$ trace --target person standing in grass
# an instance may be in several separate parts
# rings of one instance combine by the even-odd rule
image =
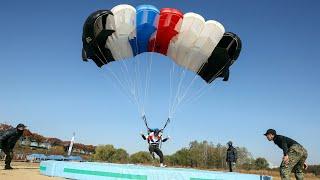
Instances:
[[[307,151],[304,147],[294,140],[288,137],[280,135],[277,135],[276,131],[273,129],[268,129],[265,134],[264,134],[269,141],[273,141],[276,145],[283,150],[283,155],[282,162],[280,166],[280,175],[282,180],[290,180],[290,175],[292,171],[294,172],[296,180],[303,180],[304,176],[303,169],[307,169],[307,165],[305,161],[306,161],[307,157],[308,156]]]

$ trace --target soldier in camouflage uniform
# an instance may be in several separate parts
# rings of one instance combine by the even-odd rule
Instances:
[[[294,172],[296,180],[303,180],[304,178],[304,174],[302,170],[307,168],[307,164],[305,162],[307,158],[308,155],[306,149],[301,145],[292,139],[285,136],[279,135],[277,135],[276,131],[272,129],[269,129],[264,135],[266,136],[269,141],[274,141],[274,143],[278,145],[283,151],[283,158],[282,162],[280,166],[280,175],[282,180],[290,180],[290,175],[292,171]]]

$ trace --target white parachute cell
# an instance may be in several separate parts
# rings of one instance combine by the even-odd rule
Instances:
[[[111,10],[114,15],[115,24],[115,28],[116,32],[111,36],[109,36],[108,41],[107,39],[106,45],[110,50],[115,60],[117,60],[129,58],[133,57],[133,54],[132,49],[129,43],[129,35],[133,32],[135,32],[136,22],[136,12],[135,8],[129,5],[124,4],[113,7]]]
[[[105,29],[108,30],[115,30],[115,24],[114,17],[112,15],[108,15],[106,20],[104,22],[103,18],[105,17],[101,16],[96,19],[96,23],[94,23],[94,35],[95,37],[98,36],[101,31]]]
[[[200,35],[201,32],[205,25],[205,21],[203,17],[201,15],[193,13],[187,13],[183,15],[183,20],[181,28],[179,34],[172,40],[170,42],[167,54],[170,57],[179,65],[190,69],[189,67],[192,66],[196,66],[194,65],[189,65],[194,62],[188,62],[189,58],[187,58],[187,55],[190,50],[190,48],[194,47],[194,45]]]
[[[204,27],[201,32],[196,41],[190,49],[185,61],[191,63],[189,63],[187,68],[195,72],[198,72],[210,56],[216,46],[223,36],[225,30],[223,26],[223,25],[218,22],[213,20],[210,20],[206,22]]]

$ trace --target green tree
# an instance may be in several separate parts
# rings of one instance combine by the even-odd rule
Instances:
[[[172,155],[167,158],[166,161],[172,165],[185,166],[191,166],[190,154],[189,149],[185,148],[184,148],[180,150],[179,150]]]
[[[317,176],[319,176],[320,174],[320,165],[310,165],[307,170],[307,172],[312,173]]]
[[[129,159],[129,155],[125,150],[120,148],[121,149],[116,149],[114,153],[110,158],[110,162],[117,163],[128,163]]]
[[[214,148],[214,152],[213,156],[215,160],[214,164],[214,168],[226,168],[226,157],[227,147],[222,145],[223,144],[218,143],[216,147]]]
[[[207,167],[208,161],[208,149],[211,147],[207,144],[209,143],[206,141],[200,142],[194,141],[190,143],[189,148],[189,157],[191,161],[191,167],[203,167],[201,168]]]
[[[94,155],[94,159],[98,161],[102,161],[111,162],[113,154],[114,155],[116,151],[116,150],[113,145],[101,145],[96,148],[96,151]]]
[[[151,163],[152,161],[153,160],[151,155],[150,154],[150,153],[142,151],[135,153],[130,156],[130,162],[135,164],[144,163]]]
[[[266,169],[270,166],[269,165],[268,161],[264,158],[259,157],[259,159],[258,157],[255,161],[255,168],[259,170]]]
[[[244,164],[251,164],[253,159],[254,159],[249,151],[244,147],[238,147],[236,148],[237,150],[238,159],[237,161],[238,165],[242,166],[240,165]]]

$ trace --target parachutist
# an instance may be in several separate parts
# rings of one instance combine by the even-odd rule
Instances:
[[[168,118],[163,128],[161,129],[156,128],[154,129],[149,128],[145,114],[144,116],[143,114],[142,119],[143,119],[147,129],[148,134],[147,136],[142,133],[141,132],[141,137],[148,142],[149,146],[149,151],[153,158],[154,158],[154,153],[155,153],[159,156],[160,160],[160,165],[161,167],[165,167],[166,166],[162,163],[164,162],[163,154],[160,148],[161,148],[161,146],[162,142],[166,142],[169,138],[170,137],[164,138],[163,138],[162,134],[164,130],[170,121],[170,118]]]
[[[163,129],[159,130],[161,129],[155,128],[157,129],[148,129],[148,135],[141,134],[142,138],[148,142],[149,146],[149,151],[152,157],[154,158],[154,153],[158,155],[160,159],[160,165],[161,167],[165,167],[164,163],[164,159],[163,154],[160,148],[160,144],[161,146],[162,142],[166,142],[169,138],[170,137],[165,138],[164,139],[162,135]]]

